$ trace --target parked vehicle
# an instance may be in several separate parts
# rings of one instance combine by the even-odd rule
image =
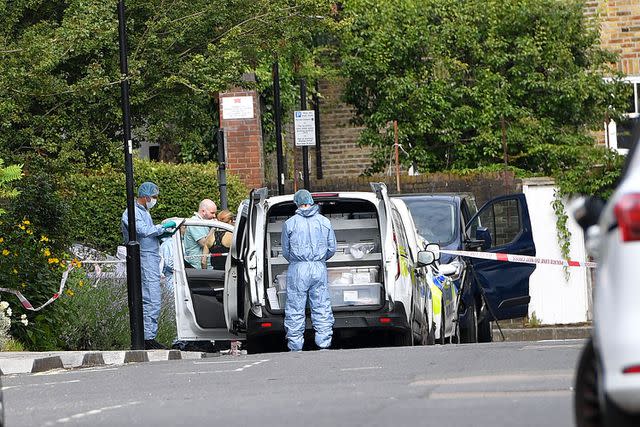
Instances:
[[[640,182],[640,154],[637,141],[628,156],[621,181],[606,205],[596,199],[587,199],[576,211],[575,216],[578,222],[586,231],[588,248],[597,261],[596,277],[594,291],[594,313],[592,337],[588,342],[581,355],[576,375],[574,407],[577,426],[613,426],[620,427],[640,425],[640,335],[637,328],[640,323],[640,311],[637,304],[640,299],[640,288],[637,281],[640,276]]]
[[[411,194],[396,196],[404,201],[412,214],[418,233],[430,243],[438,243],[443,249],[472,251],[477,250],[525,255],[536,255],[527,203],[523,193],[498,197],[487,202],[477,212],[474,197],[466,193],[453,194]],[[491,321],[524,317],[528,315],[529,293],[529,278],[535,269],[535,265],[502,262],[441,254],[442,271],[454,280],[455,300],[451,315],[444,314],[447,321],[456,326],[461,342],[492,342]]]
[[[402,215],[389,199],[384,184],[372,184],[373,192],[322,193],[313,195],[316,204],[320,205],[322,214],[330,220],[335,231],[338,245],[336,254],[328,261],[329,284],[335,320],[334,336],[346,336],[361,331],[398,345],[425,344],[433,341],[433,318],[428,269],[435,260],[434,252],[410,245],[415,228],[409,215]],[[267,189],[252,190],[248,200],[242,203],[238,211],[232,242],[224,272],[209,270],[190,271],[181,261],[173,261],[181,268],[176,270],[176,311],[179,338],[185,340],[221,340],[245,338],[248,351],[255,352],[284,349],[284,306],[286,299],[286,273],[288,262],[283,258],[280,238],[283,224],[296,210],[292,195],[267,197]],[[183,256],[180,238],[174,236],[174,246],[179,257]],[[311,331],[311,323],[307,321],[307,330]],[[192,225],[189,219],[184,225]],[[212,222],[215,227],[225,228]]]

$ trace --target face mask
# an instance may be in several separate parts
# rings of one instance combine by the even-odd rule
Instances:
[[[150,199],[146,204],[146,208],[149,210],[153,208],[156,204],[157,203],[157,199],[151,198]]]

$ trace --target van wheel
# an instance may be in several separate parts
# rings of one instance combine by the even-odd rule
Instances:
[[[408,331],[406,332],[401,332],[394,334],[393,338],[393,342],[395,346],[411,346],[412,344],[412,331]]]
[[[460,343],[474,343],[478,342],[478,334],[477,313],[475,303],[472,303],[467,309],[467,314],[464,320],[464,324],[460,322]],[[460,320],[460,316],[458,315],[458,316]]]
[[[478,324],[478,342],[482,343],[487,342],[493,342],[493,331],[491,323],[488,317],[484,317],[486,318]]]

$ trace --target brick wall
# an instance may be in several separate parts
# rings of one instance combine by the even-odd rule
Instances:
[[[322,97],[320,101],[320,132],[323,178],[335,178],[361,175],[371,164],[371,148],[357,146],[357,140],[363,128],[351,124],[350,120],[354,117],[353,108],[342,102],[340,98],[344,87],[343,81],[337,80],[319,82],[319,91]],[[302,148],[294,148],[294,136],[293,127],[290,123],[285,129],[288,148],[288,166],[298,171],[302,171]],[[310,147],[308,151],[309,155],[308,159],[311,179],[315,179],[317,175],[316,160],[316,150]],[[308,109],[314,108],[308,103]]]
[[[227,169],[240,177],[249,188],[261,187],[264,183],[264,159],[262,139],[261,118],[257,93],[253,91],[236,90],[222,93],[220,95],[220,106],[221,126],[225,132]],[[253,99],[253,117],[244,119],[227,119],[224,112],[222,98],[231,97],[241,97],[250,95]]]
[[[601,42],[603,47],[619,54],[621,58],[617,64],[620,71],[628,75],[640,75],[640,0],[593,0],[586,3],[585,15],[590,16],[598,16],[601,27]]]

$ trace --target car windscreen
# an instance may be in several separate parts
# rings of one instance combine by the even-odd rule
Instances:
[[[447,201],[432,199],[421,199],[403,198],[413,217],[418,233],[430,243],[437,243],[443,246],[452,243],[455,239],[457,231],[457,222],[455,213],[456,207],[455,203]]]

